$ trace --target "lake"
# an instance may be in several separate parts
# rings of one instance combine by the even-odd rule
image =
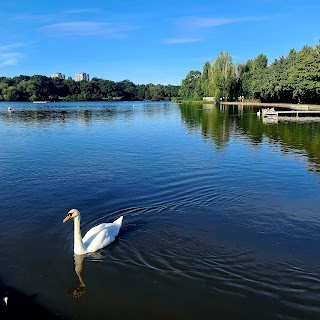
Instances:
[[[104,319],[305,319],[320,319],[320,123],[283,122],[276,124],[265,124],[257,116],[258,106],[220,106],[185,104],[180,105],[168,102],[65,102],[42,104],[1,102],[0,107],[0,253],[0,291],[9,297],[8,307],[2,306],[1,311],[17,317],[30,315],[34,318],[91,319],[100,317]],[[83,256],[73,256],[73,222],[61,223],[71,208],[78,208],[82,215],[82,233],[100,222],[110,222],[123,215],[123,226],[116,241],[96,253]]]

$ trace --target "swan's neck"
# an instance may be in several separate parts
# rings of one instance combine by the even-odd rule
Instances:
[[[80,227],[80,216],[74,218],[74,253],[77,254],[84,254],[86,251],[83,245],[83,244]]]

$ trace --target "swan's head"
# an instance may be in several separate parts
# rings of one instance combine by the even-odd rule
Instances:
[[[76,209],[71,209],[68,213],[66,217],[63,221],[64,222],[68,221],[69,219],[78,217],[80,216],[80,212]]]

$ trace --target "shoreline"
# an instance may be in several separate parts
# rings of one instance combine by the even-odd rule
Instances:
[[[245,102],[240,102],[234,101],[236,102],[221,102],[218,104],[223,105],[242,105],[240,106],[249,105],[256,106],[269,107],[273,107],[288,108],[298,110],[307,110],[320,111],[320,105],[310,104],[301,104],[281,103],[269,103],[253,102],[249,102],[243,101]]]

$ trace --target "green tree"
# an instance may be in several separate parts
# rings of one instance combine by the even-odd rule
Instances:
[[[213,91],[212,80],[213,76],[212,71],[212,64],[211,66],[210,62],[206,62],[203,68],[203,70],[200,81],[201,85],[201,90],[202,88],[203,95],[209,97],[209,96],[213,96]]]
[[[296,63],[292,65],[289,71],[289,76],[288,80],[293,88],[292,97],[299,102],[304,103],[311,103],[319,99],[320,91],[320,61],[319,46],[314,49],[308,46],[304,46],[298,54],[297,52],[296,59]]]
[[[197,91],[200,86],[200,82],[201,72],[192,70],[187,74],[186,78],[182,80],[181,86],[178,95],[184,99],[196,99],[200,98]]]
[[[234,67],[232,61],[231,57],[227,51],[221,51],[218,56],[214,62],[213,67],[213,89],[214,89],[213,93],[216,99],[224,98],[225,99],[229,98],[234,93],[231,93],[231,89],[234,85],[236,80],[236,76]]]

